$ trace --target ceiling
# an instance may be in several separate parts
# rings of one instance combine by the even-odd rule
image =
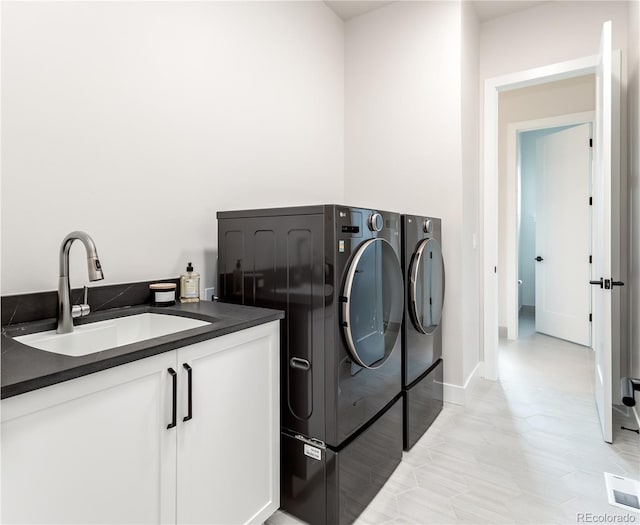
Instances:
[[[545,3],[545,1],[535,0],[475,0],[471,2],[475,9],[479,22],[484,22],[509,14],[528,9],[537,5]]]
[[[325,4],[329,6],[341,19],[345,21],[358,16],[392,3],[392,0],[324,0]]]
[[[532,7],[546,2],[539,0],[469,0],[474,7],[480,22],[483,22]],[[329,6],[341,19],[345,21],[395,2],[392,0],[324,0],[325,4]]]

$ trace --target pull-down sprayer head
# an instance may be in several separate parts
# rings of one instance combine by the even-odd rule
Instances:
[[[104,279],[102,268],[99,259],[94,241],[87,233],[80,231],[74,231],[67,235],[62,242],[60,253],[60,277],[69,277],[69,252],[72,244],[76,239],[81,241],[84,245],[87,253],[88,274],[90,282]]]

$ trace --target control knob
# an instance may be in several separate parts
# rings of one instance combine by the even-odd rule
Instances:
[[[374,213],[370,215],[368,222],[369,229],[372,231],[378,232],[382,230],[383,226],[383,219],[380,213]]]

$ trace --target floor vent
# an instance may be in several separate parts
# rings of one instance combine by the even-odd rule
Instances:
[[[630,478],[627,478],[604,472],[608,501],[610,505],[640,513],[640,482]]]

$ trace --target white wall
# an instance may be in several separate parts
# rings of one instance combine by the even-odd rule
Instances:
[[[474,37],[472,30],[462,38],[463,13],[461,5],[453,2],[397,2],[345,23],[345,200],[349,203],[366,205],[408,213],[441,217],[443,221],[443,248],[447,275],[443,325],[443,351],[445,362],[445,382],[461,386],[478,362],[478,337],[473,335],[471,343],[463,334],[465,326],[477,331],[478,322],[477,283],[477,256],[464,260],[469,250],[472,234],[465,221],[477,224],[477,196],[472,187],[462,191],[466,180],[477,185],[477,123],[476,116],[463,114],[462,105],[474,114],[477,98],[473,51]],[[465,18],[465,27],[473,29],[474,20]],[[470,85],[467,92],[462,90],[463,77]],[[476,127],[462,134],[463,124]],[[463,148],[471,156],[463,164]],[[468,218],[464,213],[466,203]]]
[[[462,237],[461,241],[462,265],[462,290],[463,312],[462,320],[464,365],[462,380],[469,378],[480,359],[480,251],[479,247],[480,217],[480,200],[481,196],[479,172],[480,145],[479,94],[478,86],[479,66],[479,50],[480,28],[475,12],[470,2],[462,2],[461,11],[462,24],[461,73],[462,92],[461,97],[461,144],[462,166]]]
[[[321,2],[2,2],[2,294],[56,289],[59,244],[67,232],[83,228],[95,238],[106,276],[103,284],[177,276],[190,259],[203,275],[203,287],[214,284],[217,237],[215,212],[227,209],[343,201],[344,147],[344,49],[343,22]],[[87,276],[81,247],[73,247],[71,272],[73,286],[85,285]]]
[[[630,375],[636,378],[640,377],[640,37],[640,2],[636,1],[630,5],[629,16],[629,41],[628,45],[629,53],[629,84],[628,88],[629,98],[629,169],[630,245],[629,276],[630,316],[629,320],[630,334]]]
[[[627,13],[629,2],[605,0],[570,1],[554,0],[525,10],[484,22],[481,26],[480,49],[480,79],[484,79],[592,55],[597,53],[602,24],[609,19],[613,21],[613,47],[627,51]]]

